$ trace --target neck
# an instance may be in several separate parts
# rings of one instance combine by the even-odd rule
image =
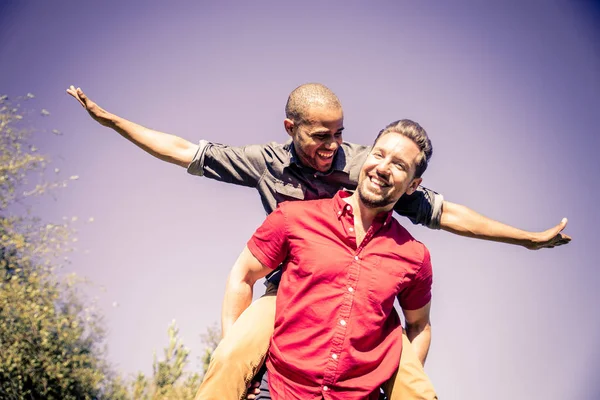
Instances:
[[[383,207],[372,208],[367,206],[361,201],[357,191],[355,191],[347,200],[353,209],[355,219],[355,223],[360,222],[365,230],[366,231],[371,225],[373,221],[378,214],[382,212],[388,212],[393,208],[393,204]]]

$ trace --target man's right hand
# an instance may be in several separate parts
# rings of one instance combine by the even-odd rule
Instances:
[[[77,100],[88,112],[92,118],[104,126],[111,127],[112,123],[109,117],[110,114],[87,97],[81,89],[80,87],[76,88],[72,85],[65,91]]]
[[[187,168],[192,161],[198,149],[198,144],[193,143],[174,135],[149,129],[108,112],[87,97],[81,89],[71,86],[65,91],[73,97],[85,108],[92,118],[102,125],[111,128],[143,150],[161,160]]]
[[[256,399],[256,396],[260,394],[260,382],[252,381],[248,388],[246,399],[248,400],[252,400]]]

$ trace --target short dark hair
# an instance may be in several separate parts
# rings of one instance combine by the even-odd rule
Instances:
[[[299,124],[306,122],[306,115],[311,105],[320,105],[328,107],[337,108],[341,109],[341,103],[336,95],[328,88],[324,85],[319,83],[307,83],[298,87],[291,92],[288,98],[285,109],[286,118],[291,119],[294,123]]]
[[[425,129],[421,127],[418,123],[408,119],[402,119],[389,124],[379,132],[373,144],[374,147],[378,140],[383,136],[389,133],[397,133],[410,139],[417,145],[420,150],[420,154],[417,163],[415,174],[415,178],[420,178],[426,169],[433,152],[433,147]]]

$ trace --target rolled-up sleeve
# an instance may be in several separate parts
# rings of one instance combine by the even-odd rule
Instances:
[[[399,304],[403,310],[415,310],[421,308],[431,301],[432,296],[431,291],[432,290],[433,274],[430,254],[427,248],[423,245],[424,253],[421,265],[409,287],[403,290],[398,296]]]
[[[432,229],[440,229],[443,202],[444,200],[442,195],[424,187],[420,186],[412,195],[404,195],[399,199],[394,208],[397,213],[410,219],[413,224],[420,224]]]
[[[251,239],[247,242],[247,246],[250,252],[265,266],[272,269],[277,268],[284,260],[288,256],[289,244],[285,221],[284,213],[280,205],[275,211],[268,215],[266,219],[263,223],[255,232]]]
[[[245,186],[256,187],[260,179],[266,168],[266,164],[264,146],[260,145],[254,145],[237,147],[224,145],[201,140],[199,143],[199,147],[192,161],[187,168],[188,173],[195,175],[202,176],[224,182]]]

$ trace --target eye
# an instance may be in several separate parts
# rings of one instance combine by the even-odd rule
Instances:
[[[342,137],[342,133],[340,132],[336,133],[334,135],[335,138],[339,138]]]
[[[377,159],[381,159],[382,157],[381,153],[379,152],[376,152],[372,153],[375,158]]]
[[[394,164],[398,169],[403,170],[405,169],[404,165],[400,163],[396,163]]]

